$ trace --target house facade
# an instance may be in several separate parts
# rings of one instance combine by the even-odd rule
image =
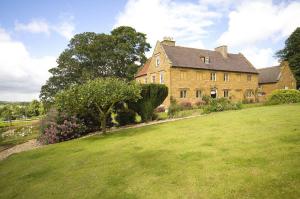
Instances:
[[[253,66],[241,53],[237,54],[227,53],[227,46],[221,46],[212,50],[207,50],[183,47],[175,45],[175,41],[169,38],[165,38],[162,42],[157,42],[151,57],[139,71],[136,76],[136,81],[143,83],[158,83],[165,84],[169,89],[169,95],[162,105],[169,107],[171,97],[175,99],[178,103],[185,102],[195,103],[201,100],[204,95],[210,96],[214,98],[226,97],[234,101],[251,100],[255,100],[255,94],[258,88],[258,72]]]
[[[275,90],[280,89],[296,89],[296,80],[288,64],[288,62],[282,62],[280,65],[276,66],[259,69],[258,68],[259,76],[259,82],[258,80],[259,86],[259,100],[261,101],[265,101],[270,94]]]

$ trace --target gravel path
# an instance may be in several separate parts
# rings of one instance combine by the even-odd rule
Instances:
[[[32,139],[34,140],[29,140],[28,142],[18,145],[17,145],[13,147],[0,152],[0,161],[4,159],[13,154],[17,153],[34,149],[42,147],[43,146],[39,143],[38,143],[36,139]]]

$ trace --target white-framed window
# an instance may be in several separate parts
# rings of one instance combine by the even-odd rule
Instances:
[[[155,75],[153,75],[152,78],[152,83],[155,83]]]
[[[229,81],[229,73],[224,73],[224,81],[227,82]]]
[[[217,73],[213,72],[211,74],[211,81],[216,81],[216,74]]]
[[[180,91],[180,98],[186,98],[187,94],[187,90],[185,89],[181,90]]]
[[[247,77],[247,81],[251,81],[252,77],[252,75],[248,74]]]
[[[147,84],[148,80],[146,76],[144,79],[145,84]]]
[[[163,84],[164,82],[164,73],[162,71],[160,74],[160,83]]]
[[[160,65],[160,57],[158,55],[156,58],[156,67],[159,67]]]
[[[285,85],[284,88],[285,90],[289,89],[288,86]]]
[[[196,98],[201,98],[202,96],[202,91],[200,90],[196,90]]]
[[[205,64],[209,64],[210,63],[210,59],[207,55],[207,57],[205,57]]]
[[[224,97],[227,98],[229,97],[229,91],[230,90],[226,89],[224,91]]]

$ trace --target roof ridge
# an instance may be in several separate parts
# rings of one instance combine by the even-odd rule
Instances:
[[[200,50],[213,52],[218,53],[220,53],[214,50],[205,49],[192,47],[180,46],[170,46],[165,44],[161,44],[164,46],[171,47],[177,48],[176,47],[189,49]],[[226,54],[233,55],[239,55],[239,53],[228,53]]]
[[[258,70],[262,70],[274,68],[279,67],[282,65],[278,65],[276,66],[272,66],[261,68],[256,69]]]

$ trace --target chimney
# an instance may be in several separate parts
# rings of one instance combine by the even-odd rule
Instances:
[[[221,55],[225,58],[229,57],[228,56],[227,47],[226,45],[221,45],[223,46],[216,47],[215,50],[216,51],[220,53],[221,53]]]
[[[164,37],[162,42],[161,43],[165,45],[171,46],[175,46],[175,42],[172,37]]]

